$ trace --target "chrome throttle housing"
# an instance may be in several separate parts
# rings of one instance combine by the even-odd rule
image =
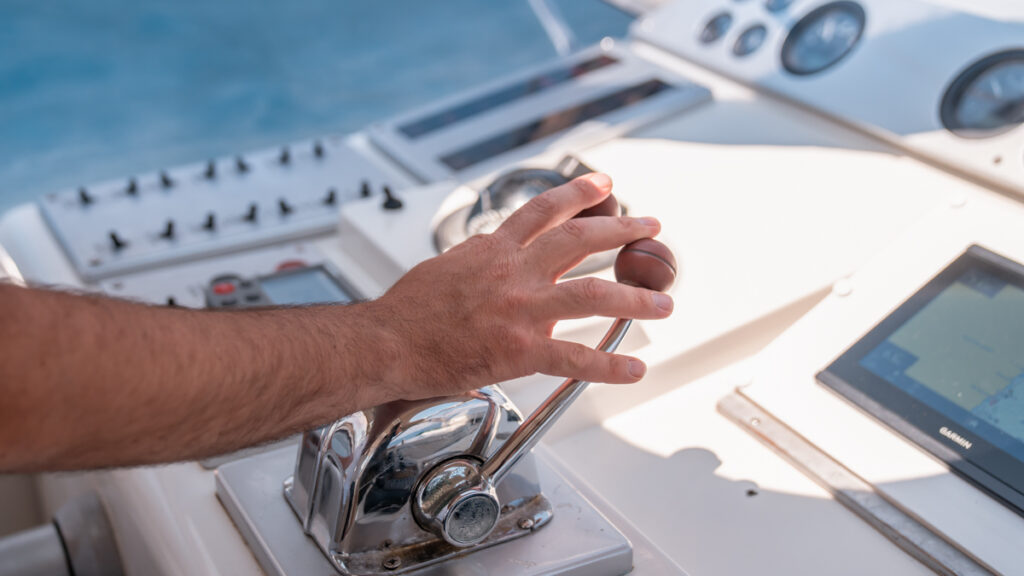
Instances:
[[[341,574],[394,574],[416,569],[465,553],[468,547],[484,548],[531,533],[551,521],[553,510],[540,490],[529,451],[589,383],[569,378],[525,420],[498,386],[489,386],[459,395],[413,402],[397,401],[352,414],[322,428],[303,434],[293,476],[285,482],[285,496],[308,534]],[[632,243],[621,250],[614,266],[619,282],[666,291],[677,273],[673,255],[664,245],[649,239]],[[632,321],[618,318],[600,343],[599,350],[613,352],[624,337]]]

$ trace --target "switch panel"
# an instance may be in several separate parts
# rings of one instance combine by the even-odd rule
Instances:
[[[80,276],[88,282],[148,268],[331,231],[337,223],[339,205],[354,198],[379,195],[384,201],[383,187],[400,188],[409,181],[399,174],[388,173],[341,137],[294,144],[287,147],[204,162],[125,179],[86,186],[44,196],[40,201],[42,214]]]

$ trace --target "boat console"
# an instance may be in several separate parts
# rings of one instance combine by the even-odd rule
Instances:
[[[47,514],[86,491],[98,493],[126,574],[343,574],[1024,574],[1024,331],[1024,15],[923,0],[679,0],[642,13],[628,34],[343,136],[330,136],[55,192],[0,217],[0,272],[19,282],[94,291],[162,306],[235,308],[374,299],[411,268],[475,234],[489,232],[532,196],[586,172],[601,170],[615,179],[616,210],[661,219],[660,243],[590,257],[570,273],[611,278],[670,291],[676,304],[672,318],[657,321],[582,319],[556,325],[555,336],[643,357],[650,369],[644,381],[634,386],[593,386],[536,375],[447,398],[383,404],[275,444],[197,463],[38,477]]]

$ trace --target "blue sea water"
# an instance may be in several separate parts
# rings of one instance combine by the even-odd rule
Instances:
[[[555,51],[526,0],[312,0],[289,2],[258,0],[93,0],[89,2],[8,0],[0,4],[0,211],[56,189],[264,147],[321,134],[351,132],[377,120],[553,57]],[[582,44],[592,44],[604,36],[622,36],[631,18],[597,0],[562,0],[556,3]]]

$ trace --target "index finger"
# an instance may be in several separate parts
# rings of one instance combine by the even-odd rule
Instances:
[[[610,194],[612,186],[611,178],[601,173],[591,173],[577,178],[568,183],[546,191],[533,198],[510,216],[494,233],[509,237],[524,247],[540,235],[557,226],[582,210],[598,204]]]

